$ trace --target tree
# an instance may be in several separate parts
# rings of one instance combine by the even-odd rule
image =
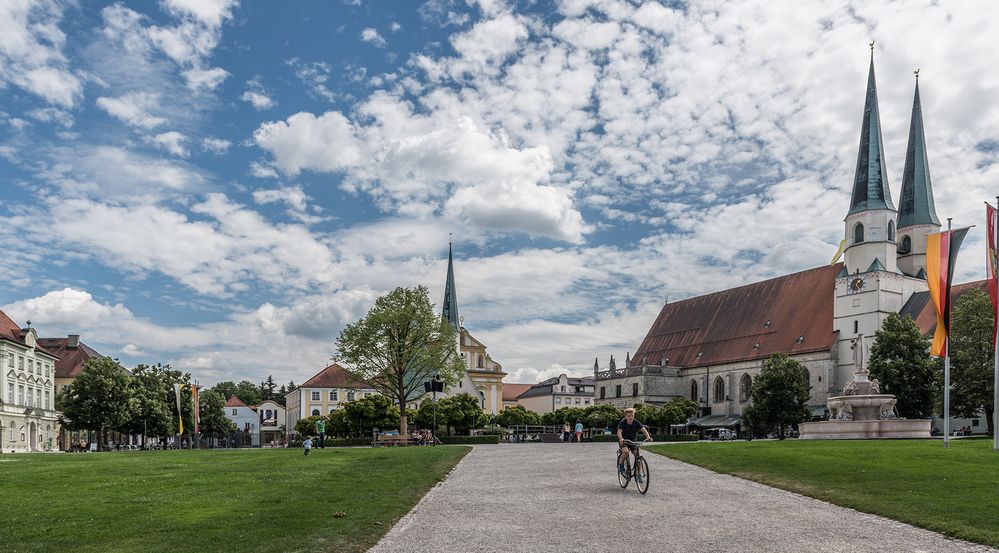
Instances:
[[[620,420],[624,418],[623,411],[609,404],[601,404],[599,405],[593,405],[585,409],[584,422],[591,428],[599,428],[615,430]]]
[[[632,406],[636,411],[635,418],[645,426],[649,427],[650,434],[656,434],[662,426],[662,414],[661,409],[649,404],[641,404],[637,403]]]
[[[130,419],[127,425],[129,433],[143,435],[142,446],[145,447],[147,436],[162,436],[174,434],[173,419],[174,403],[169,400],[173,397],[172,384],[169,380],[168,369],[164,369],[161,365],[151,366],[140,364],[132,371],[133,377],[131,381],[132,395],[136,402],[136,408],[130,414]]]
[[[261,401],[274,400],[276,399],[276,395],[277,386],[272,376],[273,375],[268,375],[267,379],[259,384],[259,390]]]
[[[456,435],[468,435],[471,429],[478,427],[485,416],[479,399],[466,393],[438,400],[438,417],[443,413],[449,427]]]
[[[399,410],[397,406],[393,405],[392,400],[384,396],[378,395],[369,395],[357,400],[347,402],[341,411],[349,429],[349,434],[360,437],[370,436],[374,428],[383,429],[399,427]]]
[[[930,416],[933,412],[936,385],[935,367],[929,355],[929,341],[922,336],[918,327],[910,316],[903,318],[891,312],[877,332],[870,354],[869,368],[871,372],[871,377],[878,379],[882,393],[895,395],[897,399],[897,409],[900,416],[911,418],[924,418]]]
[[[226,400],[219,392],[209,389],[201,392],[199,401],[200,413],[200,429],[202,434],[211,437],[214,443],[216,438],[235,433],[238,429],[235,423],[225,416],[224,412]]]
[[[130,377],[126,371],[116,360],[106,357],[95,357],[88,360],[78,376],[61,392],[61,403],[63,410],[60,423],[72,430],[88,430],[96,432],[98,436],[98,445],[102,450],[107,442],[107,431],[124,429],[129,419],[129,413],[136,408],[137,402],[131,395]]]
[[[665,404],[662,408],[661,420],[661,424],[665,425],[668,433],[672,425],[683,425],[698,411],[698,407],[697,403],[686,398],[678,397]]]
[[[236,395],[237,389],[237,385],[232,381],[224,381],[218,383],[209,389],[218,393],[227,400],[233,395]]]
[[[807,419],[810,415],[806,405],[810,395],[810,387],[803,377],[803,366],[797,361],[778,351],[764,362],[760,373],[754,381],[751,390],[752,403],[745,414],[754,427],[777,427],[779,436],[783,440],[785,428]]]
[[[307,436],[315,436],[317,432],[316,424],[321,417],[322,416],[317,415],[299,419],[295,425],[295,430],[303,440]]]
[[[495,420],[496,424],[505,428],[521,425],[541,425],[541,417],[538,413],[531,411],[520,405],[507,406],[499,412]]]
[[[408,433],[406,404],[425,392],[423,384],[436,374],[447,383],[454,385],[464,370],[462,360],[458,357],[456,329],[437,313],[429,300],[427,288],[422,286],[414,288],[397,288],[388,294],[377,299],[365,317],[343,329],[336,341],[336,359],[352,376],[367,383],[400,407],[400,432]]]
[[[248,405],[258,405],[262,402],[261,391],[257,385],[248,380],[242,380],[237,384],[235,394],[238,398]]]
[[[992,342],[993,319],[991,302],[986,293],[978,289],[970,289],[960,296],[955,303],[951,316],[950,346],[951,350],[951,405],[952,415],[969,418],[978,418],[984,411],[989,434],[993,434],[993,394],[994,346]]]

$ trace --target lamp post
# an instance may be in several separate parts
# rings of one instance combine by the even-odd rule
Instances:
[[[443,392],[443,382],[439,380],[439,375],[435,373],[431,381],[424,383],[425,391],[432,393],[433,426],[432,446],[435,446],[437,441],[436,403],[436,394],[438,391]]]

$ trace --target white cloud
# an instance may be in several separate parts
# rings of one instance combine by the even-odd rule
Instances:
[[[65,128],[70,128],[74,126],[75,122],[73,116],[67,111],[52,107],[40,108],[28,111],[27,115],[41,122],[54,122]]]
[[[255,109],[260,110],[270,109],[275,103],[271,98],[261,93],[247,90],[241,95],[240,99],[251,104]]]
[[[238,0],[165,0],[164,3],[168,10],[180,16],[188,15],[193,17],[210,27],[219,27],[223,21],[232,17],[232,9],[240,4]]]
[[[137,92],[114,98],[100,96],[96,101],[97,106],[113,116],[132,126],[151,129],[166,123],[166,118],[153,115],[149,112],[158,106],[158,96],[153,93],[143,92]]]
[[[390,25],[390,29],[393,33],[397,32],[402,29],[402,25],[397,22],[392,22]]]
[[[320,222],[324,218],[309,213],[310,204],[312,200],[303,190],[300,186],[290,186],[267,190],[257,190],[252,192],[253,201],[260,205],[275,203],[285,203],[288,207],[288,215],[305,224],[314,224]],[[318,206],[313,205],[313,211],[318,211]]]
[[[182,72],[189,89],[196,92],[211,91],[215,89],[229,76],[228,72],[220,68],[210,68],[206,69],[198,68],[193,68]]]
[[[40,97],[48,102],[69,108],[74,106],[77,100],[82,94],[83,86],[79,78],[70,70],[69,63],[63,52],[67,36],[58,28],[64,12],[61,4],[54,2],[27,0],[11,0],[0,3],[0,87],[9,82]]]
[[[188,140],[186,136],[176,131],[168,131],[151,137],[150,140],[153,144],[165,150],[175,156],[182,157],[186,157],[190,154],[183,144]]]
[[[251,162],[250,167],[250,174],[255,177],[263,179],[266,178],[278,178],[278,172],[271,166],[257,162]]]
[[[373,28],[368,27],[362,30],[360,36],[362,41],[370,43],[380,48],[385,47],[387,43],[383,37]]]
[[[326,62],[304,62],[296,58],[292,58],[286,61],[286,65],[292,67],[297,78],[308,87],[308,92],[315,97],[324,99],[331,102],[337,100],[337,95],[326,86],[330,78],[331,68]]]
[[[225,154],[231,146],[233,144],[228,140],[210,137],[205,137],[202,141],[202,147],[204,151],[219,155]]]
[[[274,155],[276,164],[284,173],[294,176],[304,169],[327,171],[337,171],[358,163],[361,159],[350,122],[338,112],[328,112],[317,118],[312,113],[300,112],[289,117],[287,121],[268,122],[261,125],[253,134],[254,141],[260,146]]]

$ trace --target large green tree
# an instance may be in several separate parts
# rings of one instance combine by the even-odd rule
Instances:
[[[608,428],[612,431],[616,430],[617,425],[624,416],[623,411],[609,404],[601,404],[587,407],[584,411],[584,424],[591,428],[605,429]]]
[[[353,401],[346,402],[343,408],[338,411],[343,413],[343,417],[347,424],[350,435],[361,437],[371,436],[375,427],[381,430],[398,428],[400,423],[398,407],[393,404],[391,399],[381,395],[367,395],[366,397]]]
[[[98,435],[98,447],[103,449],[107,442],[107,432],[114,430],[125,430],[131,413],[137,406],[137,402],[132,396],[131,378],[127,372],[116,360],[106,357],[95,357],[88,360],[76,378],[61,393],[60,402],[62,409],[61,423],[70,430],[90,430]]]
[[[923,337],[918,327],[910,316],[900,317],[892,312],[886,319],[877,333],[870,352],[870,361],[868,365],[872,378],[878,379],[882,393],[895,395],[897,399],[896,407],[900,416],[910,418],[924,418],[932,415],[936,391],[936,366],[929,355],[929,341]]]
[[[503,408],[496,416],[495,423],[500,426],[506,428],[521,425],[541,425],[541,416],[537,413],[529,410],[521,405],[514,405]]]
[[[336,342],[336,360],[354,377],[367,383],[400,406],[400,432],[407,433],[407,404],[424,393],[424,384],[436,374],[449,385],[457,382],[465,367],[458,356],[456,330],[434,308],[429,300],[427,288],[421,286],[414,288],[397,288],[385,296],[379,297],[365,317],[343,329]]]
[[[993,408],[994,346],[992,342],[993,319],[991,302],[986,293],[978,289],[971,289],[962,294],[955,303],[951,315],[950,347],[951,351],[951,405],[952,415],[969,418],[977,418],[985,413],[989,435],[993,432]]]
[[[671,426],[676,425],[683,425],[697,412],[698,408],[697,403],[686,398],[678,397],[668,402],[662,407],[661,418],[661,422],[669,432]]]
[[[151,366],[140,364],[132,371],[133,377],[131,381],[132,395],[136,402],[135,408],[129,415],[128,429],[130,433],[143,435],[142,443],[145,448],[146,436],[164,436],[173,434],[175,430],[173,424],[174,403],[170,401],[172,397],[172,384],[168,370],[159,365]]]
[[[785,428],[808,419],[810,414],[806,406],[810,395],[810,387],[803,377],[803,366],[797,361],[778,351],[764,362],[760,373],[753,382],[751,390],[752,403],[743,414],[756,430],[776,428],[780,439],[784,437]]]
[[[219,437],[234,433],[238,430],[236,424],[227,417],[224,412],[226,400],[219,392],[209,389],[202,391],[199,398],[200,418],[200,430],[203,435],[211,437],[213,445]]]

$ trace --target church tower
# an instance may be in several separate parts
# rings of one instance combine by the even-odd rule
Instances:
[[[449,255],[445,289],[443,301],[442,316],[460,333],[461,327],[458,310],[453,264],[452,242],[449,242]]]
[[[896,211],[891,198],[885,164],[878,106],[873,57],[873,42],[860,142],[850,207],[845,222],[845,237],[848,243],[845,252],[846,270],[850,275],[872,271],[896,272],[895,219]]]
[[[923,127],[923,122],[918,82],[918,70],[915,71],[916,82],[904,169],[898,220],[898,265],[900,270],[908,275],[925,279],[927,234],[940,231],[940,224],[935,209]]]

